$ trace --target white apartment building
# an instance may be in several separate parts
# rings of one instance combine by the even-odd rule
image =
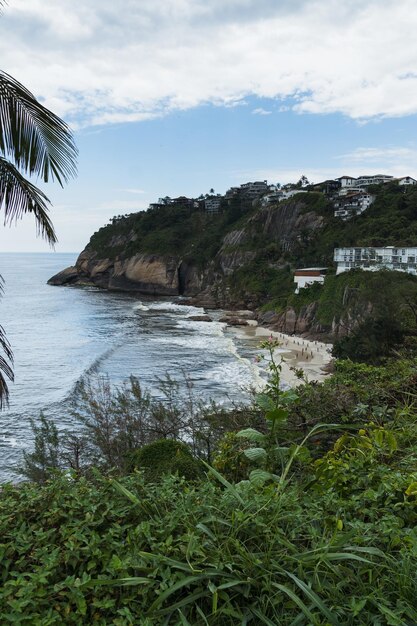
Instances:
[[[324,283],[327,268],[316,268],[303,268],[295,270],[294,275],[294,281],[296,285],[295,292],[297,295],[300,290],[309,286],[316,282],[320,283]]]
[[[358,177],[355,182],[355,187],[366,187],[370,185],[377,185],[382,184],[386,182],[390,182],[394,180],[394,176],[389,175],[376,174],[378,175],[366,175]]]
[[[346,220],[356,215],[362,214],[374,201],[375,197],[363,191],[358,193],[354,193],[344,196],[340,196],[334,203],[335,211],[333,216]]]
[[[222,198],[220,197],[210,197],[205,199],[205,209],[208,214],[215,214],[219,212]]]
[[[245,183],[240,186],[240,191],[247,196],[255,198],[261,196],[269,191],[269,186],[267,180],[262,181],[258,181]]]
[[[336,248],[334,251],[334,260],[337,264],[337,274],[357,268],[364,270],[375,271],[382,269],[386,269],[407,272],[417,276],[417,247],[407,248],[388,246],[386,247],[370,247],[362,248],[358,247],[346,248]]]

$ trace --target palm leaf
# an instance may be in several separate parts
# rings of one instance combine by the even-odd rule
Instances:
[[[27,213],[33,213],[35,217],[38,232],[52,245],[57,241],[53,226],[48,214],[48,206],[49,200],[38,188],[24,178],[12,163],[0,156],[0,208],[4,209],[5,216],[4,220],[5,224],[10,223],[20,218]]]
[[[38,102],[34,96],[22,85],[7,73],[0,71],[0,153],[12,159],[16,167],[31,175],[40,175],[45,182],[51,179],[58,181],[61,185],[76,174],[76,164],[77,150],[69,127],[58,117]]]
[[[6,377],[13,382],[14,376],[11,366],[13,362],[13,356],[11,348],[4,331],[3,327],[0,324],[0,348],[3,352],[5,356],[0,356],[0,409],[4,408],[4,405],[8,406],[9,396],[9,392]],[[4,280],[0,275],[0,297],[3,291],[3,286]]]

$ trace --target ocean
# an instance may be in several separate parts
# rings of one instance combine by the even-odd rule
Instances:
[[[15,382],[10,384],[10,407],[0,412],[0,482],[19,479],[14,470],[21,460],[23,450],[30,449],[33,443],[30,420],[39,418],[41,411],[61,429],[78,427],[69,414],[69,403],[77,383],[88,376],[108,376],[114,385],[121,385],[132,373],[153,395],[158,395],[158,379],[168,375],[185,383],[185,376],[190,380],[196,397],[224,402],[245,400],[249,386],[261,383],[259,369],[253,361],[257,349],[254,341],[239,334],[218,321],[204,322],[190,321],[189,316],[203,313],[202,309],[179,304],[171,298],[149,298],[138,295],[110,292],[93,288],[47,286],[47,280],[60,270],[75,263],[77,254],[52,253],[2,254],[0,258],[0,273],[5,281],[4,293],[0,303],[0,321],[12,346],[14,357]],[[211,312],[215,319],[220,317],[221,312]]]

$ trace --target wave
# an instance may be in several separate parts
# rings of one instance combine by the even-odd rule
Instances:
[[[155,310],[167,312],[172,313],[177,313],[181,315],[198,314],[204,314],[204,309],[200,307],[196,307],[188,305],[182,305],[167,301],[162,301],[160,302],[153,302],[149,304],[149,310]]]

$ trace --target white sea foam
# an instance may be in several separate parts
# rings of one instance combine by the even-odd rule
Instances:
[[[180,305],[172,302],[166,301],[155,302],[157,301],[149,303],[149,310],[153,310],[164,311],[172,313],[177,313],[184,316],[192,314],[197,315],[204,314],[204,309],[200,307],[196,307],[187,305]]]

